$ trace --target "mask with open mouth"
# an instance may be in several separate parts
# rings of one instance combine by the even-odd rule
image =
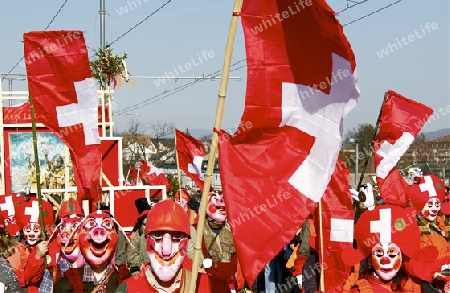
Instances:
[[[82,222],[80,226],[80,231],[78,240],[79,246],[84,257],[88,261],[91,266],[96,267],[109,263],[114,255],[118,240],[118,236],[114,224],[114,222],[110,215],[98,211],[87,216]]]
[[[170,281],[175,277],[181,266],[186,255],[188,240],[188,236],[182,232],[166,231],[156,231],[147,235],[147,253],[150,260],[150,264],[154,273],[161,281],[166,282]]]
[[[225,222],[227,218],[226,209],[224,200],[223,195],[220,194],[216,192],[210,192],[208,196],[207,210],[206,212],[208,216],[218,222]]]
[[[427,221],[432,222],[436,219],[441,208],[441,202],[438,198],[434,197],[430,198],[423,208],[420,212],[420,213]]]
[[[160,281],[165,282],[173,280],[179,271],[184,260],[187,250],[188,240],[190,236],[190,224],[186,213],[181,206],[170,200],[163,200],[155,205],[148,214],[148,220],[146,224],[147,253],[150,260],[151,269],[154,274]]]

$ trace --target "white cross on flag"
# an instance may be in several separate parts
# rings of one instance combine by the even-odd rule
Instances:
[[[324,0],[305,1],[289,0],[246,0],[243,4],[241,16],[246,42],[248,76],[245,109],[236,134],[231,137],[224,131],[220,132],[219,146],[221,178],[226,205],[234,207],[226,211],[231,223],[238,256],[247,281],[250,285],[261,270],[291,239],[324,194],[334,171],[342,141],[344,117],[356,106],[359,94],[356,84],[356,64],[353,52],[333,11]]]
[[[393,91],[387,91],[387,99],[382,106],[380,117],[379,131],[373,142],[374,150],[375,154],[374,159],[376,170],[377,182],[381,197],[387,203],[406,207],[408,204],[406,195],[406,191],[408,186],[405,180],[401,176],[399,172],[395,166],[398,161],[407,150],[430,116],[434,112],[431,108],[403,96]]]
[[[71,153],[75,180],[78,188],[78,200],[95,198],[101,191],[99,182],[100,178],[101,157],[98,122],[98,99],[89,63],[86,45],[81,31],[38,31],[24,34],[25,57],[29,88],[36,115],[36,122],[42,123],[50,129],[69,147]]]

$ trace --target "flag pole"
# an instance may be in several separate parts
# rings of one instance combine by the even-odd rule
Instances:
[[[214,169],[216,152],[218,143],[218,132],[220,132],[225,100],[231,61],[238,19],[241,11],[241,0],[235,0],[233,10],[226,47],[219,92],[214,129],[212,136],[212,142],[208,162],[200,206],[198,214],[199,217],[197,227],[197,233],[195,241],[191,278],[188,292],[195,293],[198,274],[200,255],[202,248],[202,244],[205,221],[205,217],[208,194],[211,186],[212,174]]]
[[[177,145],[176,132],[174,129],[175,145],[175,153],[177,168],[178,181],[179,185],[179,189],[181,189],[181,171],[179,165],[179,160],[178,156]],[[181,198],[180,199],[181,201]]]
[[[388,92],[385,92],[383,102],[380,108],[380,111],[377,120],[373,136],[371,141],[373,141],[375,138],[378,132],[380,123],[380,120],[382,112],[383,106],[386,101],[388,97]],[[373,149],[371,149],[371,155],[366,157],[365,163],[363,167],[363,169],[361,173],[358,185],[356,186],[356,190],[359,191],[359,187],[361,186],[364,176],[364,174],[367,168],[369,161],[370,157],[372,157],[373,153]]]
[[[29,100],[31,113],[32,129],[33,145],[34,155],[36,174],[36,180],[37,184],[36,185],[38,202],[39,218],[40,222],[39,222],[41,229],[41,237],[42,241],[46,240],[44,217],[42,206],[42,199],[40,181],[40,165],[38,156],[37,143],[36,125],[34,107],[32,101],[31,95],[29,95]],[[44,257],[44,270],[48,269],[47,268],[47,264],[46,257]]]
[[[319,211],[319,227],[320,247],[320,254],[319,258],[320,266],[320,293],[325,292],[324,277],[324,260],[323,262],[324,257],[323,238],[323,228],[322,209],[322,200],[321,198],[318,204]]]

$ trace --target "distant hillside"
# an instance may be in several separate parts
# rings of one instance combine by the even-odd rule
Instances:
[[[431,132],[424,132],[424,133],[426,140],[434,140],[441,137],[446,135],[450,135],[450,128],[445,128],[447,129],[443,129]]]

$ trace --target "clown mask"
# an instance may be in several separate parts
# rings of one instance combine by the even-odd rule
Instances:
[[[441,202],[438,198],[434,197],[429,199],[423,208],[420,212],[420,213],[427,221],[432,222],[436,219],[441,208]]]
[[[146,236],[147,240],[147,252],[152,270],[159,280],[166,282],[174,279],[179,270],[187,252],[188,236],[182,232],[166,231],[156,231],[150,233]]]
[[[79,237],[78,233],[74,233],[72,237],[69,236],[77,229],[82,219],[81,217],[68,217],[62,219],[60,224],[58,228],[59,229],[58,234],[58,241],[61,247],[61,251],[65,258],[70,262],[74,262],[78,258],[79,250],[78,241]]]
[[[26,242],[32,247],[36,245],[39,242],[41,238],[41,234],[40,225],[37,223],[32,222],[30,223],[29,223],[23,227],[23,231]]]
[[[377,243],[372,249],[372,264],[376,274],[381,280],[386,281],[391,281],[395,277],[397,273],[400,269],[402,262],[402,256],[400,248],[394,243],[385,244]]]
[[[107,214],[102,213],[98,211],[87,216],[85,220],[82,222],[78,240],[79,246],[84,257],[92,267],[99,267],[103,265],[108,264],[114,255],[118,240],[118,236],[115,228],[113,219]]]
[[[222,195],[216,192],[213,192],[209,193],[208,198],[207,210],[206,212],[209,217],[218,222],[225,222],[227,218],[224,199]]]

